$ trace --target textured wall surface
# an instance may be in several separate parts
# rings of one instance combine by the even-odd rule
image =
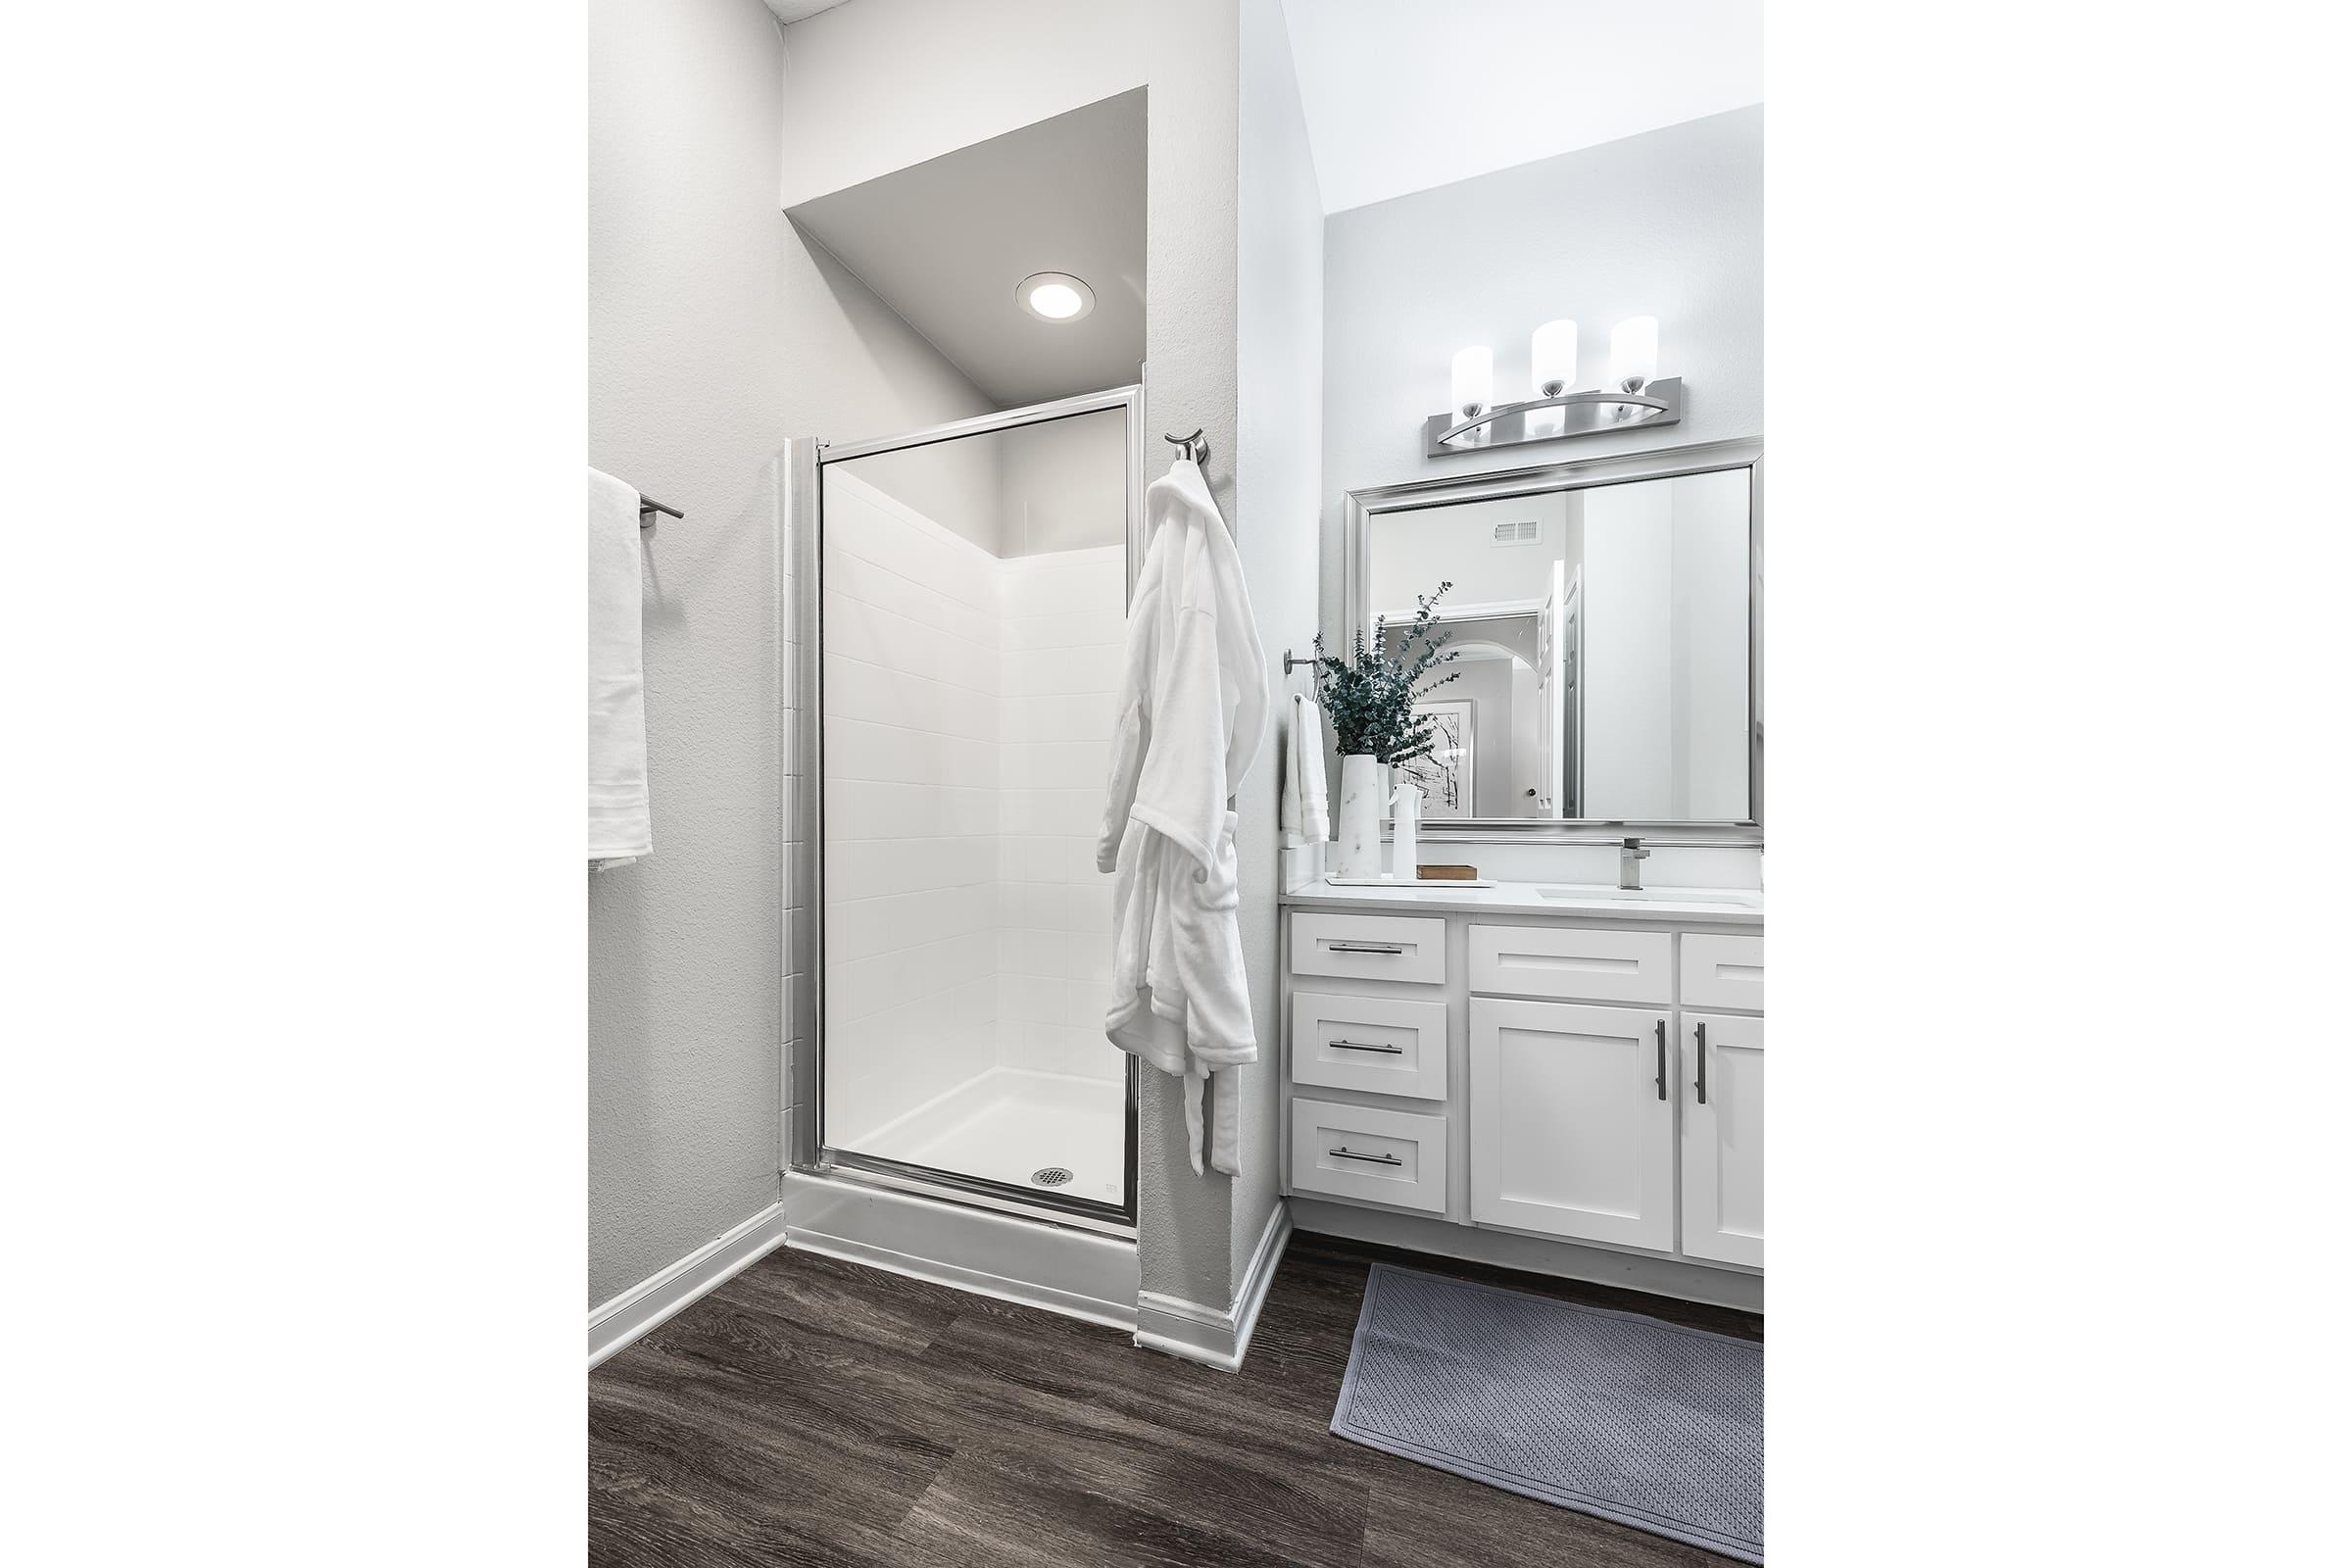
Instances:
[[[1155,0],[1140,7],[1149,80],[1149,208],[1146,439],[1202,428],[1211,448],[1205,475],[1224,517],[1234,521],[1237,385],[1238,0]],[[1142,1290],[1222,1307],[1230,1298],[1231,1181],[1213,1170],[1196,1177],[1190,1165],[1180,1081],[1146,1071],[1141,1094],[1139,1250]],[[1252,873],[1273,874],[1243,851],[1245,900]],[[1164,472],[1166,446],[1145,458],[1147,475]]]
[[[987,400],[834,262],[801,242],[776,206],[784,146],[784,54],[775,24],[759,0],[597,0],[590,11],[590,462],[687,513],[648,535],[645,617],[655,854],[590,880],[590,1303],[640,1282],[775,1200],[780,1124],[779,714],[789,694],[777,689],[772,510],[760,487],[769,457],[795,432],[852,439],[987,412]]]
[[[1278,1094],[1281,1029],[1278,963],[1279,801],[1287,693],[1310,686],[1305,670],[1286,677],[1281,662],[1285,648],[1306,654],[1317,624],[1317,552],[1314,522],[1321,483],[1323,214],[1279,0],[1243,0],[1240,23],[1240,128],[1238,253],[1238,461],[1241,485],[1236,534],[1277,700],[1264,753],[1240,796],[1239,853],[1243,873],[1243,934],[1262,1061],[1245,1072],[1242,1129],[1244,1175],[1236,1181],[1229,1263],[1237,1287],[1279,1197]]]
[[[1145,83],[1144,26],[1182,24],[1192,7],[1165,0],[857,0],[789,27],[786,37],[792,95],[786,107],[785,136],[807,152],[785,168],[778,205],[787,208],[1118,94]]]
[[[632,1285],[771,1201],[775,1189],[780,1021],[776,725],[792,695],[773,681],[772,543],[758,500],[762,466],[787,434],[857,439],[987,412],[986,399],[843,270],[795,234],[779,208],[1145,83],[1150,86],[1149,430],[1204,428],[1213,449],[1208,477],[1229,519],[1236,516],[1238,0],[1030,0],[986,10],[955,0],[857,0],[776,33],[759,0],[598,0],[593,13],[591,461],[690,512],[654,541],[647,621],[657,854],[591,892],[591,1300]],[[1229,1299],[1235,1244],[1233,1183],[1190,1172],[1176,1084],[1144,1076],[1140,1265],[1145,1289],[1219,1305]],[[1273,858],[1251,853],[1246,874],[1264,878],[1248,931],[1257,965],[1269,966]],[[1271,765],[1251,782],[1271,810]],[[1250,1137],[1268,1139],[1270,1102]]]
[[[1343,498],[1348,489],[1760,434],[1763,420],[1762,107],[1755,105],[1331,216],[1326,232],[1322,625],[1335,635],[1341,624]],[[1580,386],[1597,386],[1606,368],[1609,329],[1620,319],[1648,313],[1661,318],[1659,373],[1687,379],[1684,421],[1671,428],[1434,460],[1421,456],[1421,423],[1446,406],[1450,355],[1467,344],[1492,346],[1498,401],[1530,396],[1528,342],[1536,325],[1562,317],[1580,324]]]

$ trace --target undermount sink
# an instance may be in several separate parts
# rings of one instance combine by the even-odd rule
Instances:
[[[1566,902],[1602,903],[1642,902],[1746,909],[1754,908],[1759,901],[1756,896],[1717,891],[1669,888],[1623,889],[1610,885],[1545,885],[1535,890],[1543,899]]]

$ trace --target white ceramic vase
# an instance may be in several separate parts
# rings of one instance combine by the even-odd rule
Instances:
[[[1343,757],[1338,813],[1331,875],[1346,878],[1381,876],[1381,819],[1387,793],[1387,767],[1367,753]]]

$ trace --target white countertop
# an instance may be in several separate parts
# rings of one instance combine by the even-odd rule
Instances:
[[[1483,889],[1438,881],[1340,887],[1318,880],[1285,892],[1283,905],[1480,913],[1549,914],[1629,919],[1664,919],[1762,926],[1763,899],[1760,890],[1664,887],[1626,892],[1609,885],[1504,882]]]

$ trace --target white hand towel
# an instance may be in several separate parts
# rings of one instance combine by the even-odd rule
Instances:
[[[1284,777],[1280,823],[1290,848],[1328,841],[1330,834],[1328,799],[1318,707],[1303,695],[1294,695]]]
[[[642,572],[638,492],[612,476],[590,468],[587,495],[588,567],[588,857],[592,869],[623,864],[652,852],[647,766],[642,646]]]

